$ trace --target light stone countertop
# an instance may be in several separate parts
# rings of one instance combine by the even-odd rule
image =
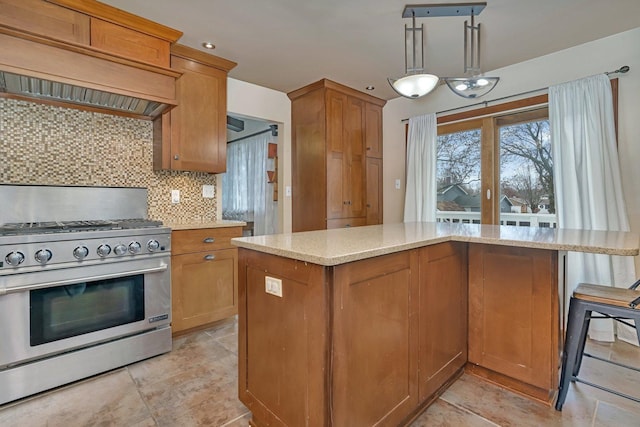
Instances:
[[[210,228],[239,227],[244,227],[247,223],[242,221],[223,220],[218,221],[191,222],[179,223],[168,223],[163,225],[169,227],[173,230],[184,230],[201,229]]]
[[[414,223],[399,223],[261,236],[234,238],[230,242],[240,247],[325,266],[331,266],[448,241],[456,241],[553,250],[584,252],[613,255],[634,256],[639,254],[640,242],[640,234],[631,232],[599,231],[487,225],[418,222]]]

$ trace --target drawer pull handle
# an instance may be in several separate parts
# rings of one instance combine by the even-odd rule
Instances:
[[[203,240],[203,243],[213,243],[215,242],[215,238],[211,237],[208,237]]]
[[[204,256],[204,259],[208,261],[214,260],[215,259],[215,255],[211,254],[207,254],[209,255]]]

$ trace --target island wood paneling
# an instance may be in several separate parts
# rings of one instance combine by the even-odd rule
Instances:
[[[325,267],[241,248],[239,252],[239,398],[253,413],[252,426],[295,426],[300,425],[391,426],[406,425],[445,387],[459,374],[466,358],[466,244],[449,242],[418,250],[410,250],[331,267]],[[265,276],[282,279],[282,298],[265,293]],[[420,362],[427,368],[424,383],[428,385],[419,393]],[[439,354],[440,343],[426,341],[441,338],[445,341],[444,354]],[[450,324],[444,328],[440,316]],[[432,304],[443,306],[432,311]],[[449,268],[454,268],[457,274],[450,274]],[[448,304],[455,306],[447,311]]]
[[[419,311],[420,315],[419,338],[420,345],[419,378],[419,399],[424,400],[435,393],[442,385],[464,367],[467,360],[467,245],[459,242],[449,242],[434,246],[420,249],[420,275]]]
[[[400,253],[342,265],[335,268],[333,317],[334,333],[331,364],[333,373],[331,406],[334,425],[346,426],[398,425],[418,403],[417,365],[418,359],[417,318],[418,275],[410,272],[417,267],[417,251],[406,251]]]
[[[508,247],[504,246],[469,244],[469,363],[510,378],[509,386],[548,403],[557,386],[559,363],[558,356],[559,326],[557,253],[553,251]],[[481,374],[490,379],[490,372],[485,371]],[[524,386],[520,389],[517,380]]]
[[[330,339],[328,313],[329,294],[325,282],[325,270],[320,266],[251,251],[239,249],[239,332],[238,353],[239,375],[239,397],[252,412],[254,425],[263,426],[318,426],[329,425],[326,388],[328,351]],[[265,293],[265,276],[282,279],[282,298]]]

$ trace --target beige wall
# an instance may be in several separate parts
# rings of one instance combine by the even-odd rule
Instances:
[[[291,232],[291,197],[286,195],[285,188],[291,185],[291,108],[290,101],[285,93],[230,78],[228,78],[228,96],[227,109],[229,113],[233,113],[252,118],[256,118],[272,122],[278,123],[278,210],[279,228],[281,232]],[[217,193],[218,197],[218,217],[221,217],[221,189],[219,184]],[[217,181],[221,183],[222,179]]]
[[[489,100],[537,89],[616,69],[624,65],[631,66],[631,71],[625,75],[619,75],[619,150],[623,184],[628,214],[633,231],[640,232],[640,193],[636,187],[640,179],[640,142],[640,42],[640,27],[622,33],[494,71],[485,74],[502,78],[497,87],[485,98]],[[383,109],[384,143],[384,222],[401,222],[403,215],[405,162],[404,155],[404,125],[401,120],[409,117],[456,107],[472,103],[452,93],[445,85],[418,101],[400,98],[389,101]],[[397,178],[402,179],[402,191],[393,189],[393,181]]]

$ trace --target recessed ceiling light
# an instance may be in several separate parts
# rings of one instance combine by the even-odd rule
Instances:
[[[209,42],[203,42],[202,45],[204,48],[209,49],[215,49],[215,45],[213,43]]]
[[[365,89],[369,91],[371,91],[375,89],[375,87],[370,85],[365,88]]]

